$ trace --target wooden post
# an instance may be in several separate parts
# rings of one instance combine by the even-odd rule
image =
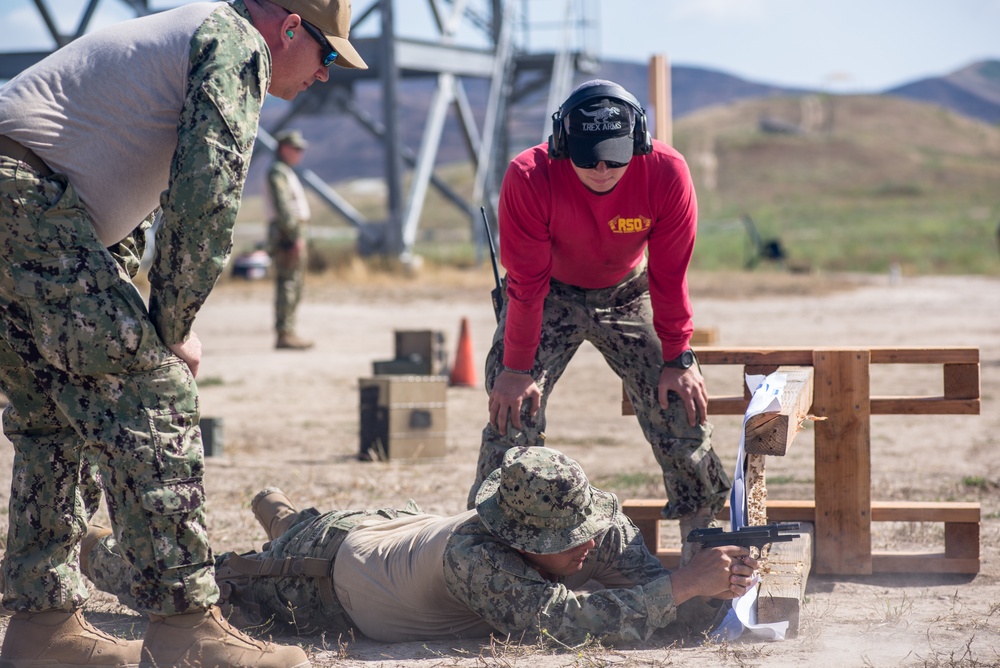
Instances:
[[[815,350],[814,355],[815,379],[813,413],[824,419],[816,423],[815,440],[815,472],[816,532],[815,567],[818,574],[872,574],[871,537],[870,401],[870,351],[857,349]]]
[[[765,461],[765,455],[746,454],[746,460],[745,485],[747,500],[746,506],[748,526],[758,526],[767,524],[766,504],[767,496]]]
[[[981,392],[978,363],[954,364],[945,363],[943,367],[944,379],[944,396],[949,399],[980,399]]]
[[[702,346],[713,346],[717,344],[719,336],[719,332],[717,327],[695,327],[688,344],[693,347]]]
[[[778,410],[761,413],[748,418],[744,427],[744,446],[747,458],[746,482],[748,525],[761,525],[767,523],[766,505],[767,501],[765,455],[784,456],[807,413],[813,401],[813,369],[809,367],[778,367],[777,371],[786,374],[786,383],[779,398],[780,406]]]
[[[786,374],[786,384],[779,399],[781,406],[779,411],[762,413],[749,417],[745,426],[745,448],[748,455],[761,455],[784,456],[795,435],[806,418],[813,401],[813,384],[814,372],[811,367],[778,367],[778,371]]]
[[[800,623],[800,612],[805,595],[808,578],[813,562],[812,551],[814,528],[812,524],[803,522],[800,526],[798,538],[791,542],[774,543],[770,546],[762,568],[763,573],[757,601],[757,619],[759,623],[771,623],[785,621],[789,622],[787,638],[797,637]]]
[[[745,423],[744,444],[747,460],[746,480],[748,524],[761,525],[768,523],[767,496],[765,462],[766,456],[784,456],[813,402],[813,369],[809,367],[780,366],[775,370],[786,375],[785,384],[779,397],[780,409],[751,416]],[[764,623],[788,621],[788,637],[795,637],[798,633],[801,606],[812,561],[813,526],[805,523],[796,540],[789,543],[775,543],[762,552],[762,582],[758,593],[757,620]]]
[[[650,103],[653,108],[653,120],[651,132],[653,137],[668,144],[672,144],[672,113],[670,69],[666,57],[661,54],[651,56],[649,68],[649,91]]]

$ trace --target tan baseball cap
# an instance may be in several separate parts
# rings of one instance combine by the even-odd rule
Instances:
[[[304,20],[320,29],[338,55],[334,63],[340,67],[356,69],[368,69],[367,65],[348,39],[351,22],[351,0],[271,0],[276,4],[299,16]]]

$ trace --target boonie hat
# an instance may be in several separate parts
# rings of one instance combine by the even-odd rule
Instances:
[[[338,55],[333,63],[341,67],[357,69],[368,69],[367,65],[348,40],[351,18],[351,0],[270,0],[293,13],[298,14],[302,19],[319,28]]]
[[[299,149],[304,149],[308,147],[308,142],[303,136],[301,132],[297,130],[287,130],[279,133],[273,138],[280,144],[286,144]]]
[[[587,101],[571,110],[565,120],[566,139],[570,158],[575,165],[587,165],[603,161],[610,161],[620,163],[628,163],[633,155],[633,140],[634,118],[630,106],[613,98],[600,98]]]
[[[493,472],[480,486],[476,499],[476,507],[480,519],[493,535],[516,549],[535,554],[555,554],[583,544],[611,526],[617,516],[619,505],[616,495],[592,487],[580,465],[556,450],[542,447],[515,447],[506,452],[501,467]]]

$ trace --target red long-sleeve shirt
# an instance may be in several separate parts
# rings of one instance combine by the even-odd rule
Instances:
[[[545,143],[523,151],[510,164],[502,184],[499,206],[499,230],[501,257],[507,273],[508,308],[506,322],[504,364],[515,369],[531,368],[539,341],[543,303],[549,289],[549,279],[590,290],[614,286],[641,262],[648,246],[648,271],[655,329],[662,343],[664,360],[674,359],[687,347],[694,326],[686,276],[695,241],[697,222],[697,201],[687,164],[677,150],[655,140],[652,154],[634,157],[617,185],[610,193],[598,194],[587,189],[575,173],[569,160],[549,160]]]

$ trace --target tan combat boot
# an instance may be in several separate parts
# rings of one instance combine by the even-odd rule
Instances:
[[[277,335],[276,349],[301,350],[306,350],[314,347],[314,342],[303,339],[290,332],[282,332]]]
[[[270,542],[280,536],[291,526],[298,515],[298,511],[280,489],[273,487],[268,487],[257,493],[251,503],[251,507],[255,517],[264,529]]]
[[[152,614],[142,647],[142,661],[139,668],[280,668],[308,668],[311,664],[301,647],[280,645],[264,642],[247,636],[229,624],[216,605],[208,610],[165,617]]]
[[[680,565],[685,566],[701,548],[701,544],[696,542],[688,542],[687,538],[690,532],[695,529],[710,528],[721,526],[719,522],[715,519],[715,513],[709,508],[702,508],[689,516],[680,518],[679,522],[682,545]]]
[[[44,668],[91,666],[100,666],[120,668],[135,668],[139,665],[142,642],[138,640],[129,641],[111,636],[95,628],[85,620],[80,609],[73,612],[53,611],[30,613],[21,612],[15,613],[9,622],[0,654],[0,665],[4,668]]]

